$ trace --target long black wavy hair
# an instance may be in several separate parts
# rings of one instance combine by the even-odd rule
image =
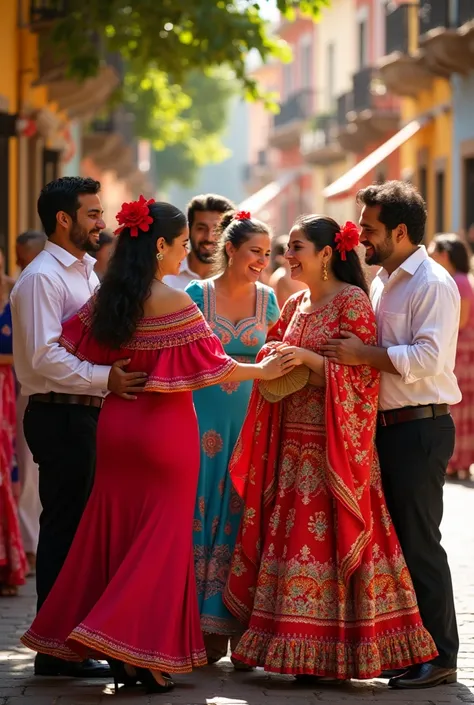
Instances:
[[[148,232],[139,231],[138,237],[131,237],[128,227],[121,231],[107,271],[96,297],[92,326],[92,333],[97,341],[112,348],[117,349],[129,342],[135,332],[138,322],[144,313],[144,303],[150,295],[152,283],[157,271],[157,241],[161,236],[170,246],[174,239],[180,235],[187,226],[186,216],[175,206],[161,201],[149,205],[149,212],[153,220]]]
[[[356,251],[352,250],[346,253],[346,260],[342,260],[340,252],[336,248],[336,235],[341,231],[341,227],[335,220],[328,216],[322,215],[306,215],[298,218],[294,225],[304,233],[308,240],[312,242],[318,252],[328,245],[333,249],[333,255],[331,259],[331,268],[335,278],[342,282],[354,285],[360,288],[368,295],[369,289],[367,281],[363,271],[360,259]]]

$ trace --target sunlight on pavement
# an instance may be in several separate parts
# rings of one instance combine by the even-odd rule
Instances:
[[[249,705],[247,700],[235,699],[223,697],[215,697],[211,699],[206,699],[207,705]]]

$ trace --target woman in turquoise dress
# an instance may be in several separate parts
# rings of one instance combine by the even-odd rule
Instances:
[[[211,664],[226,655],[229,641],[234,648],[241,634],[241,627],[224,605],[222,599],[241,518],[242,507],[239,497],[233,490],[228,470],[228,464],[245,416],[252,387],[252,382],[224,383],[194,392],[194,402],[198,418],[201,444],[201,463],[194,519],[194,558],[201,623],[208,659]],[[267,331],[278,318],[279,311],[274,291],[257,280],[270,261],[270,230],[264,223],[250,218],[250,214],[232,212],[224,215],[219,227],[221,231],[220,243],[216,258],[221,273],[209,280],[191,282],[186,291],[198,306],[214,332],[220,339],[228,355],[239,361],[252,363],[265,342]]]

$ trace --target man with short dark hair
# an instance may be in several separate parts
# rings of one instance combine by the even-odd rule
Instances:
[[[21,271],[25,269],[43,249],[47,241],[47,237],[43,232],[34,230],[28,230],[18,235],[16,242],[16,262]]]
[[[171,275],[164,277],[163,281],[172,287],[184,290],[192,280],[206,279],[212,275],[213,259],[216,250],[217,240],[215,229],[224,213],[237,208],[230,200],[222,196],[211,194],[194,196],[188,205],[187,214],[190,233],[190,251],[188,257],[182,262],[180,274],[175,276]]]
[[[59,343],[63,322],[75,314],[95,292],[99,282],[93,270],[95,261],[89,254],[97,249],[101,230],[105,227],[99,193],[101,183],[89,178],[65,177],[46,184],[38,199],[38,212],[48,240],[43,249],[19,277],[11,295],[15,370],[21,385],[21,393],[29,398],[24,420],[25,437],[35,460],[39,466],[39,489],[42,506],[36,573],[38,608],[44,602],[61,569],[72,542],[92,487],[95,471],[96,431],[99,414],[107,389],[125,398],[132,398],[141,389],[140,382],[146,375],[123,371],[129,361],[123,360],[111,366],[93,365],[70,354]],[[109,668],[91,660],[76,664],[38,653],[35,662],[35,674],[51,676],[102,677],[108,674]]]
[[[449,407],[462,399],[454,371],[460,312],[460,299],[457,286],[446,270],[429,257],[422,243],[425,234],[426,208],[423,199],[413,186],[404,182],[392,181],[369,187],[359,192],[361,239],[367,265],[382,265],[371,286],[371,299],[377,319],[379,346],[367,346],[351,333],[341,333],[342,340],[329,340],[323,351],[330,358],[347,365],[369,365],[381,371],[380,408],[376,439],[386,500],[414,585],[423,622],[435,641],[439,654],[432,662],[412,667],[405,672],[392,675],[389,686],[399,688],[425,688],[456,681],[456,664],[459,645],[451,577],[446,554],[441,545],[440,525],[443,512],[443,489],[446,470],[454,449],[455,431]]]

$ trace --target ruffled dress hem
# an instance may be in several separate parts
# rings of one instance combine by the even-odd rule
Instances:
[[[298,675],[302,674],[333,678],[338,680],[357,679],[364,680],[378,677],[383,670],[404,668],[412,665],[426,662],[436,657],[437,653],[434,643],[422,625],[409,630],[404,629],[354,642],[329,639],[315,639],[300,636],[278,635],[254,629],[250,629],[245,632],[232,656],[239,661],[253,667],[263,667],[265,671],[281,674]]]
[[[119,660],[132,666],[165,671],[172,673],[191,673],[193,669],[207,665],[206,653],[204,649],[194,651],[187,657],[177,658],[166,654],[155,652],[144,652],[117,641],[103,634],[92,631],[81,623],[70,635],[65,643],[55,640],[42,638],[30,629],[21,639],[21,642],[33,651],[46,654],[70,661],[79,662],[88,657],[99,658],[103,659],[108,657]]]

